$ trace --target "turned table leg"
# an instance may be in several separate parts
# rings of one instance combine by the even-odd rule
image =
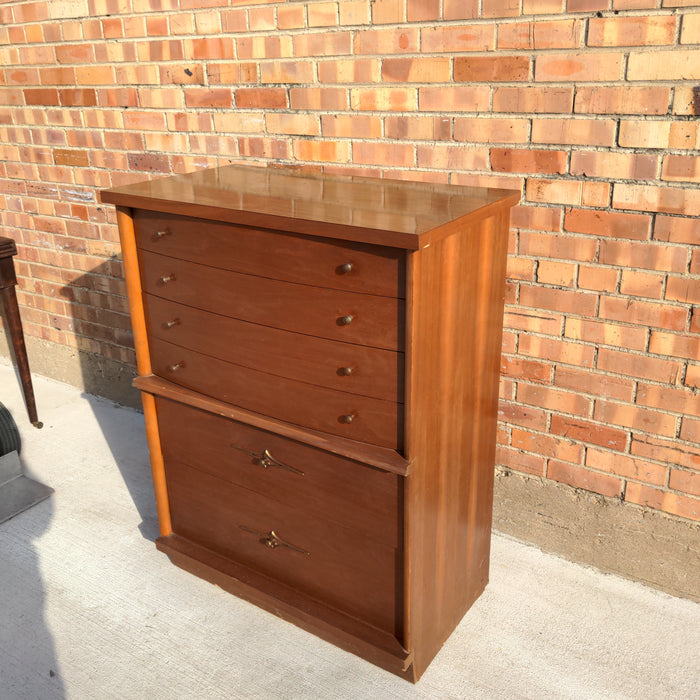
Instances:
[[[34,394],[20,314],[15,291],[16,280],[12,258],[16,251],[14,244],[10,239],[0,238],[0,297],[5,313],[9,333],[11,340],[30,421],[37,428],[43,427],[38,418]]]

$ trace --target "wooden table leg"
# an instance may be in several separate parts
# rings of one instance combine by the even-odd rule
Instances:
[[[22,386],[26,405],[30,421],[35,427],[39,428],[43,425],[38,419],[36,405],[22,326],[14,285],[1,287],[0,293],[5,313]]]

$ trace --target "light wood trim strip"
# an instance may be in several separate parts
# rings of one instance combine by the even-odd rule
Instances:
[[[132,210],[117,206],[117,216],[130,312],[136,353],[137,367],[140,375],[150,375],[151,366],[140,276]],[[142,399],[147,439],[149,450],[159,524],[161,536],[166,536],[172,533],[172,528],[163,459],[158,428],[155,399],[152,395],[142,392]]]

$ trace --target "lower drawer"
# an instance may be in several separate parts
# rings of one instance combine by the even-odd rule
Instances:
[[[322,602],[359,618],[376,627],[393,633],[397,630],[401,605],[401,552],[365,538],[354,531],[312,516],[303,510],[273,501],[251,491],[235,486],[171,459],[166,459],[165,468],[173,531],[177,534],[307,594]]]
[[[156,407],[163,454],[230,483],[249,489],[278,502],[284,503],[308,514],[353,529],[366,537],[396,548],[402,548],[401,505],[402,492],[401,477],[226,418],[161,398],[156,398]]]
[[[356,395],[277,376],[213,358],[161,340],[153,338],[151,348],[153,373],[180,385],[243,408],[293,424],[363,442],[395,449],[401,449],[402,405],[395,402]]]

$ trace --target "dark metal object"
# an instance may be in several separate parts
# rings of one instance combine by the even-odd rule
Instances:
[[[15,289],[17,282],[14,268],[13,259],[17,252],[15,243],[11,238],[0,237],[0,296],[7,321],[8,331],[11,339],[29,418],[32,424],[37,428],[41,428],[43,424],[38,420],[35,399],[19,310]]]

